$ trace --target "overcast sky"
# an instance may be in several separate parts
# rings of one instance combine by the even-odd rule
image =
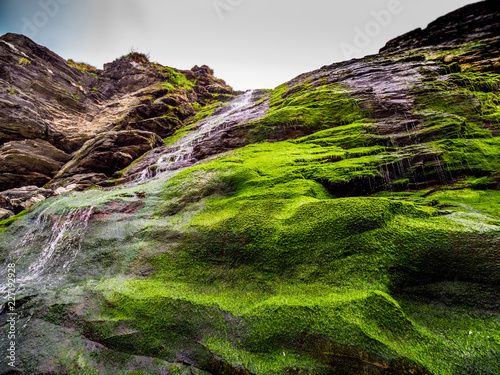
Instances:
[[[0,0],[0,35],[9,32],[22,33],[66,58],[89,63],[99,68],[133,49],[150,54],[151,61],[182,69],[189,69],[195,65],[207,64],[215,70],[215,75],[226,80],[234,89],[272,88],[303,73],[331,63],[376,53],[388,40],[419,27],[423,28],[438,17],[475,1],[459,0],[355,0],[344,1],[323,0]]]

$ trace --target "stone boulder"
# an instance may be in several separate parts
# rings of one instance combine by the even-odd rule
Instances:
[[[14,214],[12,211],[1,208],[0,209],[0,221],[6,220],[7,219],[15,215]]]
[[[1,209],[18,213],[24,210],[28,210],[35,204],[46,199],[53,194],[53,190],[41,188],[36,186],[27,186],[19,188],[13,189],[0,192],[0,207]]]
[[[70,155],[59,149],[53,146],[48,142],[40,139],[30,140],[29,139],[22,141],[16,141],[8,142],[0,146],[0,191],[28,185],[42,186],[51,180],[62,166],[70,159]]]

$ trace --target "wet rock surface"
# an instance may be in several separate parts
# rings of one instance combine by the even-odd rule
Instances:
[[[70,162],[65,165],[53,179],[48,186],[55,188],[62,187],[76,183],[87,188],[92,186],[101,180],[100,176],[112,176],[115,172],[124,168],[144,153],[162,145],[163,141],[157,134],[143,131],[120,131],[103,133],[94,139],[89,141],[75,154]],[[82,181],[86,181],[85,185]]]

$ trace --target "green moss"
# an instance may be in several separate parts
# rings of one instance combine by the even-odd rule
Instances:
[[[498,94],[500,84],[500,80],[496,74],[466,71],[459,73],[451,73],[448,81],[439,81],[433,80],[425,83],[426,90],[417,92],[418,106],[420,111],[440,114],[447,118],[453,117],[460,118],[463,124],[470,123],[474,123],[475,129],[467,132],[466,137],[481,137],[488,136],[488,130],[482,129],[482,123],[492,123],[498,127],[500,122],[500,101]]]
[[[447,206],[451,206],[452,209],[473,214],[488,215],[495,219],[500,219],[500,192],[493,190],[486,190],[482,191],[466,189],[460,190],[447,190],[436,192],[429,196],[430,199],[434,199]]]
[[[416,112],[424,119],[424,125],[419,131],[419,135],[427,139],[442,139],[465,138],[491,138],[492,134],[491,130],[486,129],[479,123],[469,121],[464,117],[448,113],[436,112],[432,111],[422,111]]]
[[[500,169],[500,137],[488,139],[449,139],[436,142],[432,144],[439,151],[448,171],[470,171],[470,173],[477,171],[480,173],[487,174],[495,172]]]
[[[255,140],[262,140],[268,138],[277,127],[306,127],[312,129],[319,130],[347,124],[363,119],[368,116],[359,107],[356,99],[351,98],[346,90],[336,85],[328,84],[314,87],[306,82],[290,87],[285,84],[279,86],[270,93],[270,104],[267,116],[253,122],[255,126],[251,138]]]
[[[13,223],[18,220],[22,218],[27,215],[29,211],[28,210],[24,210],[16,215],[4,220],[0,221],[0,231],[2,231],[4,230]]]
[[[397,299],[409,318],[417,325],[421,327],[421,331],[433,336],[433,345],[428,347],[437,360],[429,360],[428,369],[435,374],[497,374],[500,370],[500,365],[496,358],[500,349],[500,324],[498,313],[489,313],[484,311],[455,306],[451,308],[447,307],[452,297],[445,297],[444,294],[432,301],[422,301],[409,298],[405,296]],[[460,286],[460,282],[450,283],[456,287]],[[422,352],[422,356],[430,357],[430,353],[426,355]]]
[[[19,60],[19,64],[23,66],[26,66],[31,64],[31,61],[29,59],[22,57]]]
[[[363,355],[365,363],[389,363],[404,357],[436,374],[467,374],[465,370],[490,368],[493,374],[498,368],[494,353],[498,350],[500,328],[496,314],[489,316],[467,309],[444,310],[441,305],[425,304],[420,301],[392,297],[380,291],[347,289],[318,284],[300,285],[276,282],[263,288],[253,284],[237,287],[201,285],[150,280],[134,280],[112,279],[100,283],[97,287],[107,302],[99,316],[101,327],[128,326],[130,331],[139,330],[145,335],[143,342],[149,347],[135,347],[136,351],[156,351],[158,357],[171,358],[176,349],[206,357],[207,349],[229,363],[233,368],[242,366],[254,374],[281,374],[292,368],[308,371],[328,371],[329,366],[335,366],[335,355],[349,355],[354,349]],[[107,345],[125,351],[128,343],[105,339]],[[331,347],[335,353],[321,351]],[[417,366],[406,361],[406,367]],[[101,334],[106,335],[107,329],[101,330]]]
[[[323,147],[336,146],[346,149],[379,145],[386,145],[390,139],[389,136],[376,135],[372,130],[374,124],[368,123],[364,121],[359,121],[348,125],[340,126],[317,132],[309,136],[296,140],[297,143],[302,143],[318,145]]]
[[[163,82],[158,84],[158,89],[160,90],[165,89],[175,91],[175,87],[172,83],[168,82]]]
[[[492,92],[498,92],[500,89],[500,78],[498,74],[479,72],[465,71],[467,72],[454,73],[450,74],[451,79],[454,83],[471,91]]]
[[[195,83],[187,79],[185,75],[177,70],[173,68],[167,67],[163,67],[161,71],[167,74],[169,82],[175,86],[173,87],[179,87],[183,88],[187,90],[191,90]]]

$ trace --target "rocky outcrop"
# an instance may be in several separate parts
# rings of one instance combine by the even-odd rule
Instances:
[[[211,69],[207,67],[195,67],[193,71],[181,71],[150,62],[140,54],[132,54],[105,65],[103,70],[93,69],[86,65],[64,60],[54,53],[21,35],[6,34],[0,38],[0,148],[0,156],[4,161],[0,170],[0,190],[31,185],[42,186],[50,181],[68,159],[65,155],[76,153],[87,142],[109,131],[139,130],[151,133],[146,137],[166,137],[182,126],[182,121],[196,113],[195,109],[222,94],[232,94],[232,89],[223,81],[215,78]],[[99,170],[91,171],[87,166],[80,167],[93,177],[86,177],[87,183],[80,186],[103,182],[107,175]],[[47,149],[43,157],[35,160],[26,147]],[[113,166],[125,166],[124,161],[131,162],[130,158],[126,157],[114,162]],[[64,169],[66,176],[77,162],[73,160],[71,166]],[[82,173],[73,180],[81,181]],[[27,173],[25,166],[33,164]],[[107,145],[114,138],[109,135]],[[118,143],[114,148],[123,147]]]
[[[40,188],[36,186],[25,186],[25,187],[7,190],[0,193],[0,208],[2,208],[17,213],[26,210],[28,210],[35,204],[42,201],[54,194],[53,190],[49,189]]]
[[[431,23],[423,30],[419,28],[390,41],[379,51],[382,53],[399,52],[417,48],[433,46],[446,46],[462,44],[476,40],[498,37],[500,34],[500,23],[497,22],[500,17],[500,4],[495,0],[484,0],[476,3],[468,5],[442,17]]]
[[[23,36],[15,34],[6,34],[0,38],[0,58],[2,69],[0,76],[1,91],[0,96],[0,110],[3,114],[0,121],[1,141],[32,139],[42,139],[67,152],[75,151],[81,144],[82,138],[93,136],[89,129],[91,116],[95,114],[102,96],[90,88],[98,85],[97,78],[69,66],[66,61],[54,53]]]
[[[162,139],[156,133],[141,131],[120,131],[118,132],[107,132],[87,142],[75,155],[70,162],[63,167],[48,186],[53,188],[62,187],[73,184],[77,184],[80,189],[91,187],[104,178],[108,178],[118,171],[124,168],[144,153],[162,145],[163,143]]]
[[[12,211],[4,209],[5,208],[0,208],[0,221],[2,221],[7,219],[15,215],[14,214]]]
[[[39,139],[28,139],[30,140],[8,142],[0,146],[0,185],[3,189],[9,189],[21,186],[35,185],[40,186],[45,184],[50,181],[64,164],[70,159],[70,155],[59,149],[53,146],[49,142]]]

